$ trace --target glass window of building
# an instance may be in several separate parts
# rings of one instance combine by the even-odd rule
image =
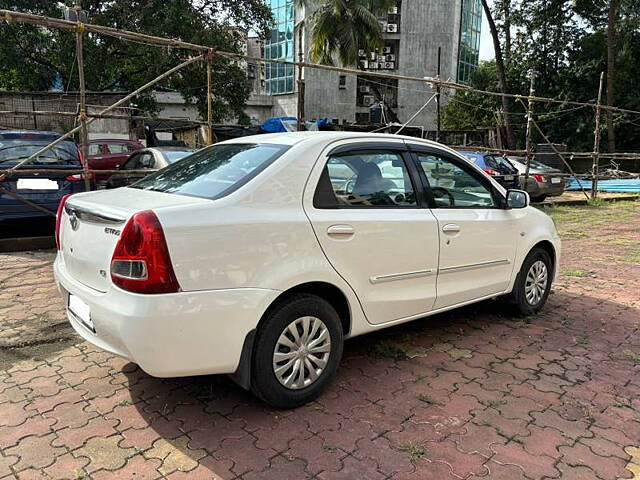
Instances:
[[[481,35],[482,11],[481,0],[463,0],[462,5],[461,27],[460,31],[457,78],[459,83],[468,83],[472,74],[478,66],[479,59],[480,39]]]
[[[265,59],[276,59],[290,61],[294,61],[294,43],[293,39],[294,31],[294,0],[267,0],[267,4],[272,8],[275,23],[270,36],[265,43]],[[294,92],[294,70],[292,65],[267,64],[265,70],[265,93],[269,95],[285,94]]]

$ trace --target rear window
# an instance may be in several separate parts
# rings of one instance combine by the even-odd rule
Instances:
[[[493,169],[503,174],[514,174],[518,172],[513,166],[506,158],[499,156],[485,156],[485,163],[488,167]]]
[[[10,165],[14,165],[29,157],[51,142],[50,140],[28,139],[6,139],[0,138],[0,164],[5,166]],[[47,150],[26,165],[45,165],[49,166],[54,165],[80,165],[78,150],[74,142],[67,141],[63,141],[51,149]]]
[[[208,198],[213,199],[220,198],[239,188],[257,175],[282,154],[288,147],[283,145],[269,144],[222,144],[212,146],[199,151],[131,185],[132,188]]]
[[[168,163],[171,164],[193,153],[192,151],[164,151],[162,152]]]

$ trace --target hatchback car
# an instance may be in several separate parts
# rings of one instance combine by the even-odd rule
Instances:
[[[564,193],[565,187],[565,180],[568,176],[561,171],[534,160],[530,160],[529,180],[525,186],[524,177],[526,170],[526,159],[522,157],[508,156],[508,160],[518,171],[522,188],[528,192],[532,201],[538,202],[542,202],[549,196],[560,196]]]
[[[62,197],[67,194],[86,191],[83,174],[73,174],[68,172],[82,169],[81,155],[74,141],[70,139],[63,141],[53,148],[42,153],[36,158],[5,177],[0,176],[0,220],[40,217],[46,217],[46,213],[27,204],[11,194],[16,194],[54,214]],[[8,130],[0,132],[0,170],[10,169],[60,137],[59,133],[40,131]],[[49,173],[31,173],[39,169],[51,170]]]
[[[115,188],[128,185],[144,177],[153,171],[161,169],[171,164],[192,153],[194,150],[181,147],[161,147],[157,148],[148,148],[142,149],[132,154],[119,168],[122,172],[122,174],[111,175],[106,184],[106,188]],[[149,173],[144,173],[144,170],[149,170]]]
[[[161,377],[230,373],[236,382],[276,407],[294,407],[314,399],[329,384],[340,363],[344,339],[503,295],[523,314],[534,314],[545,304],[560,256],[560,241],[551,218],[529,205],[526,192],[504,189],[491,177],[446,146],[410,137],[346,132],[297,132],[243,137],[209,146],[127,187],[69,196],[60,211],[55,274],[72,327],[89,342],[139,364],[149,374]]]
[[[502,156],[494,154],[481,152],[473,152],[461,151],[460,153],[487,173],[496,179],[496,181],[506,188],[520,188],[520,181],[517,169],[506,159]]]

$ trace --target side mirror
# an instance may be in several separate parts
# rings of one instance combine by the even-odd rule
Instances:
[[[520,190],[511,189],[507,191],[506,200],[506,205],[507,209],[519,209],[524,208],[528,206],[530,202],[529,194],[527,192]]]

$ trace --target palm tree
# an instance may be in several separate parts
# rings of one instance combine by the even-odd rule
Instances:
[[[316,11],[311,15],[310,22],[311,43],[309,52],[311,59],[315,62],[329,65],[333,64],[336,57],[343,66],[354,65],[358,59],[358,49],[373,51],[383,46],[382,30],[378,17],[396,4],[395,0],[297,0],[308,7],[317,7]]]

